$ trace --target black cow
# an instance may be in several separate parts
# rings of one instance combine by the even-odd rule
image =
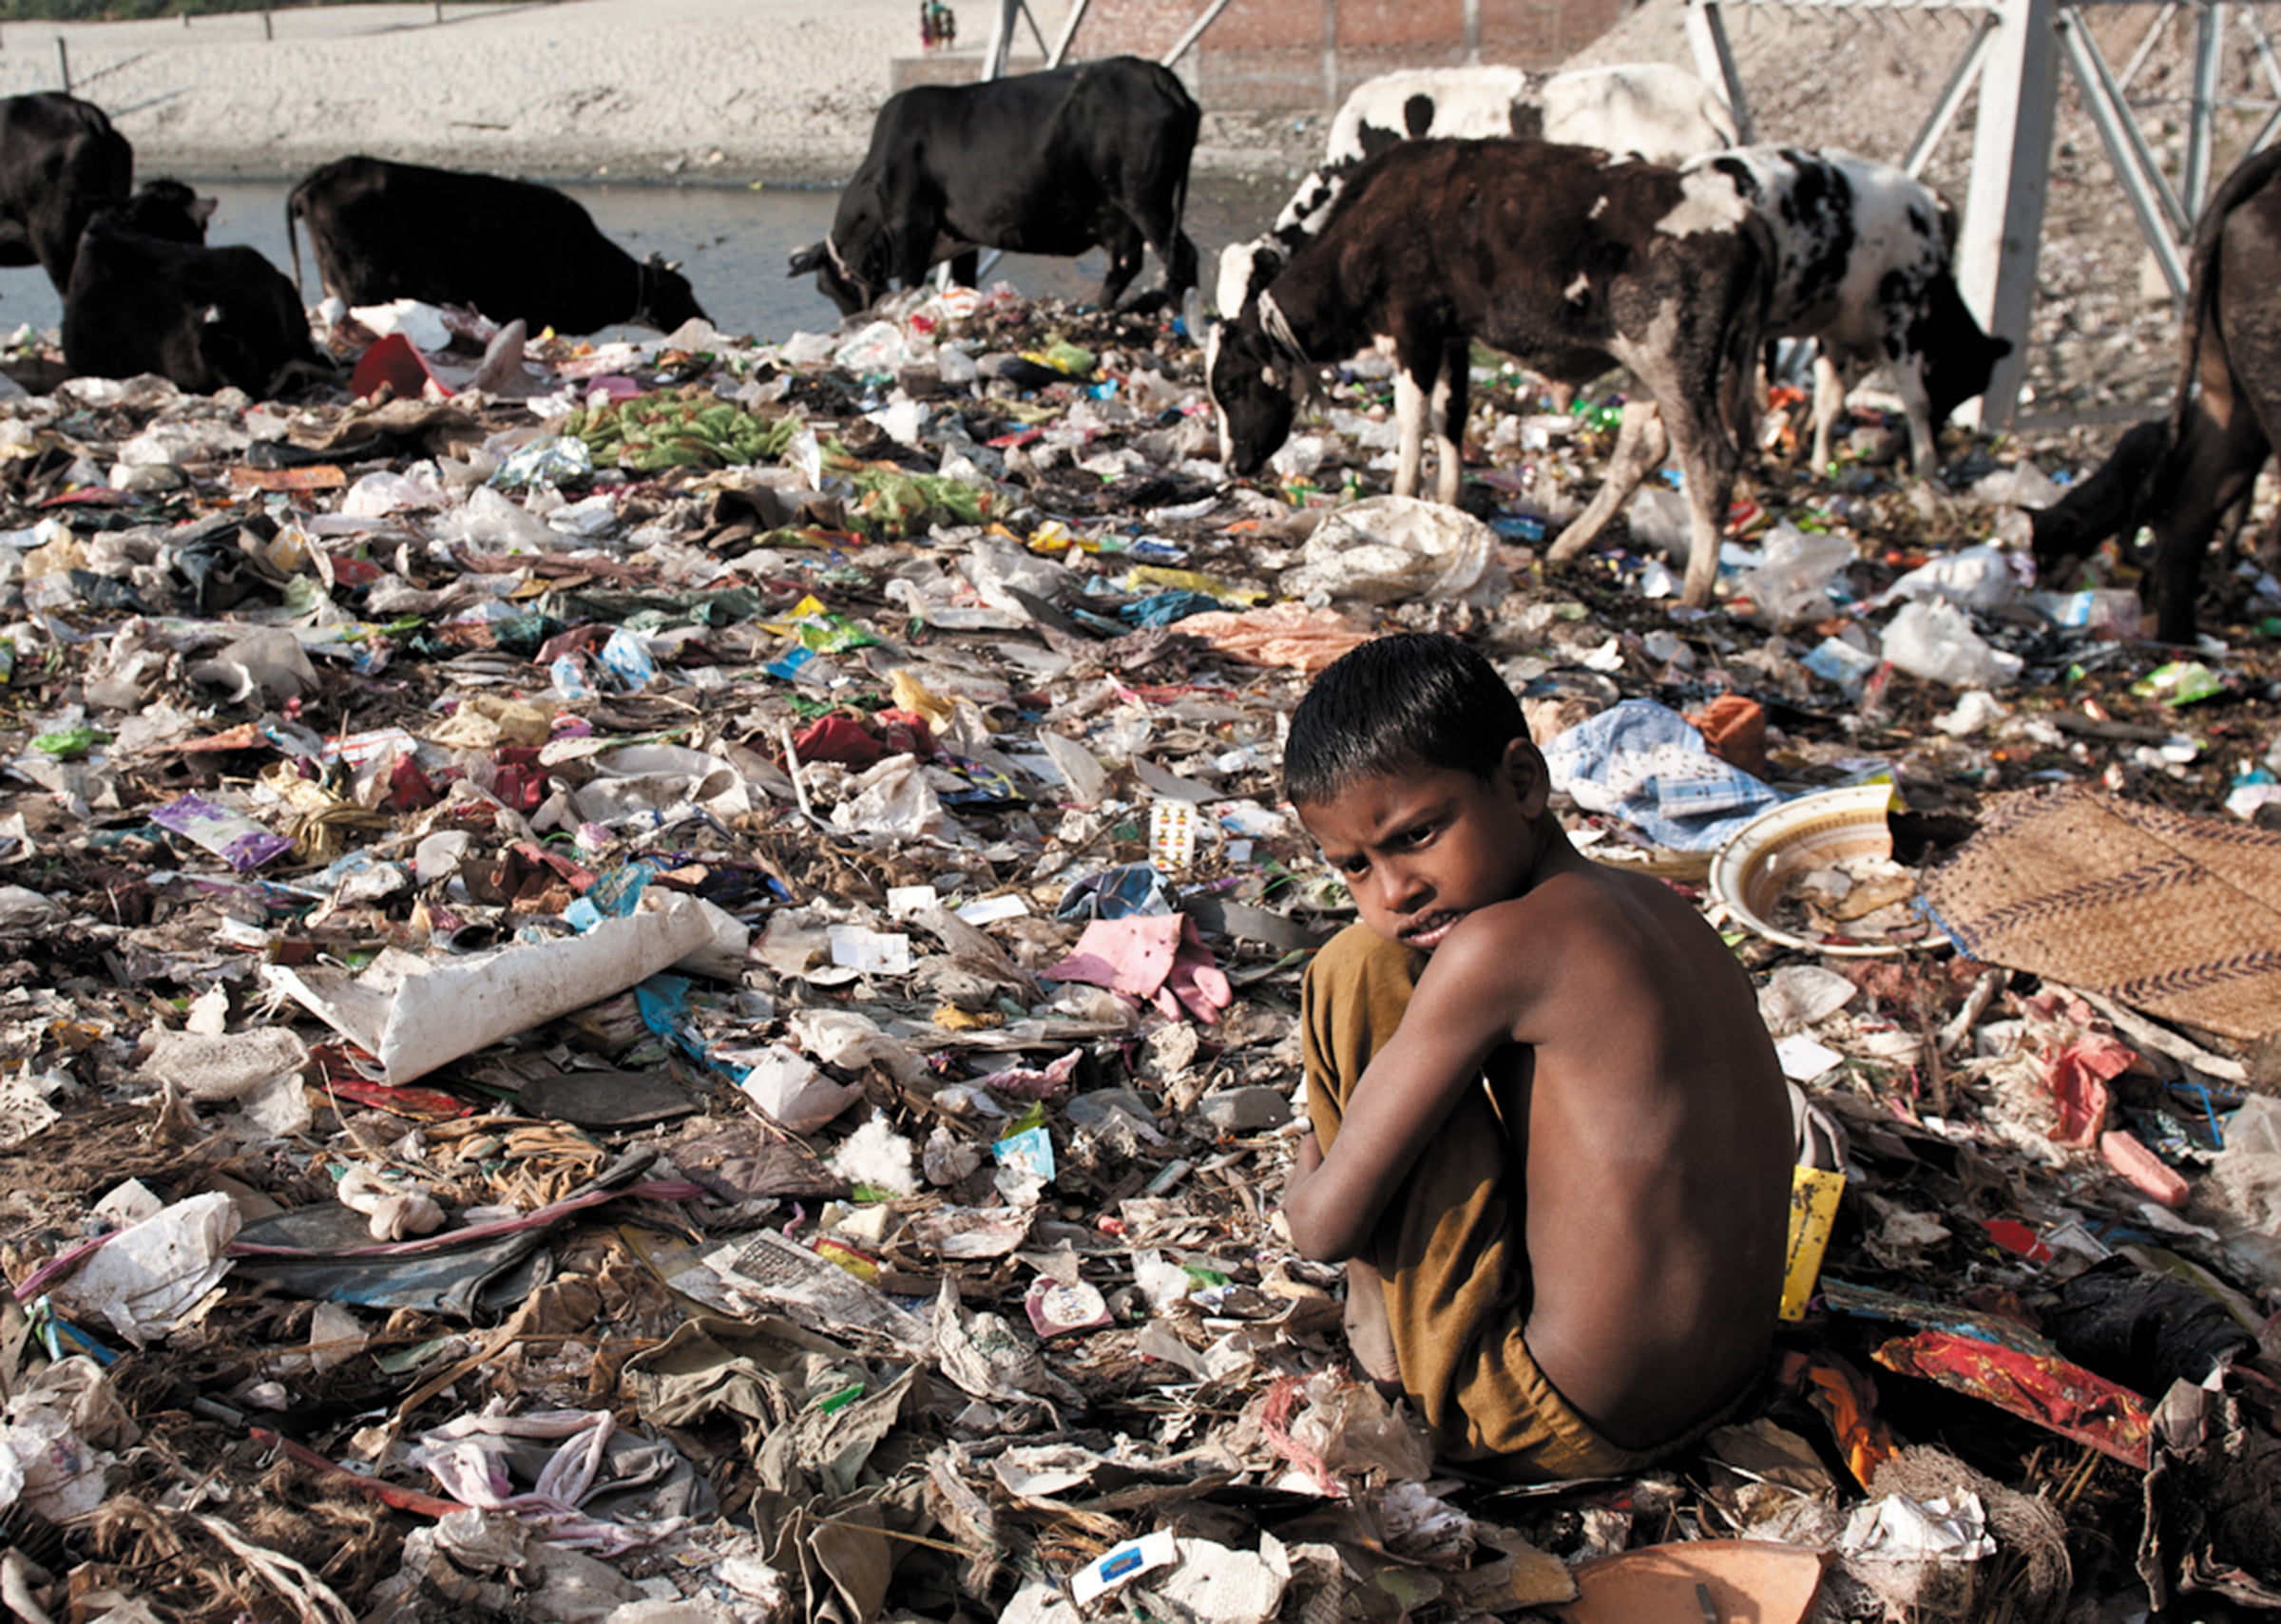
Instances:
[[[792,275],[815,271],[818,286],[847,315],[868,307],[897,284],[915,287],[935,263],[949,259],[959,279],[972,282],[980,247],[1054,256],[1079,256],[1098,244],[1110,255],[1099,302],[1112,308],[1140,269],[1144,242],[1166,265],[1165,294],[1175,302],[1197,283],[1198,250],[1179,226],[1201,111],[1171,70],[1136,57],[1117,57],[968,86],[921,86],[892,95],[877,115],[868,154],[841,198],[831,233],[792,257]]]
[[[206,393],[232,385],[258,398],[271,397],[297,376],[322,380],[335,375],[312,347],[305,312],[291,282],[257,251],[245,246],[203,247],[203,218],[212,205],[175,182],[149,183],[128,202],[96,211],[83,231],[66,292],[62,341],[70,374],[124,378],[149,373],[164,375],[184,391]]]
[[[2155,559],[2140,590],[2151,593],[2159,640],[2176,644],[2193,641],[2200,568],[2220,516],[2247,496],[2281,431],[2281,147],[2269,147],[2245,159],[2212,196],[2198,221],[2192,255],[2179,373],[2170,414],[2164,422],[2142,425],[2123,436],[2108,463],[2054,506],[2030,514],[2038,570],[2055,582],[2110,534],[2132,535],[2142,522],[2155,528]],[[2281,525],[2262,538],[2257,554],[2264,568],[2281,574]]]
[[[639,261],[603,236],[583,205],[554,188],[485,174],[446,170],[354,155],[320,167],[297,184],[287,203],[288,237],[297,282],[300,268],[296,221],[306,220],[324,288],[353,307],[409,297],[432,304],[470,306],[499,322],[516,318],[568,334],[585,334],[624,322],[669,333],[691,318],[705,318],[685,277],[656,255]]]
[[[133,154],[128,141],[118,133],[101,108],[67,95],[48,92],[0,99],[0,266],[41,265],[60,293],[67,286],[82,231],[93,210],[126,198],[132,189]]]
[[[1433,420],[1442,502],[1457,499],[1471,340],[1494,346],[1556,382],[1584,383],[1619,362],[1631,368],[1650,396],[1628,407],[1606,478],[1595,500],[1561,540],[1579,548],[1599,532],[1661,459],[1666,433],[1685,470],[1693,536],[1685,571],[1686,602],[1709,603],[1729,493],[1749,431],[1751,369],[1768,312],[1775,251],[1765,222],[1720,179],[1611,157],[1598,148],[1513,141],[1398,143],[1352,172],[1332,218],[1236,319],[1215,330],[1206,370],[1227,462],[1238,473],[1254,471],[1284,440],[1313,368],[1375,343],[1394,359],[1401,436],[1395,493],[1415,493],[1428,417]]]

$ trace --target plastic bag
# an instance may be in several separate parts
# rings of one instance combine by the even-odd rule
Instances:
[[[1295,596],[1379,603],[1407,599],[1466,602],[1487,609],[1509,592],[1511,581],[1496,562],[1496,535],[1486,524],[1456,508],[1414,498],[1385,496],[1366,499],[1341,508],[1316,528],[1302,549],[1300,565],[1284,576],[1283,588]]]
[[[1857,557],[1852,544],[1839,536],[1803,532],[1786,521],[1776,525],[1765,542],[1761,564],[1740,577],[1736,591],[1747,596],[1774,625],[1784,626],[1827,617],[1831,608],[1829,587],[1835,575]]]
[[[1882,632],[1883,655],[1896,668],[1952,687],[1992,689],[2008,686],[2017,680],[2023,663],[2020,657],[1993,648],[1978,636],[1965,613],[1944,601],[1913,601],[1906,604]]]

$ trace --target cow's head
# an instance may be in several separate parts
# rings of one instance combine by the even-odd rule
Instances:
[[[145,182],[130,197],[106,209],[114,225],[157,239],[192,245],[203,244],[207,221],[216,208],[216,199],[199,197],[190,186],[174,180],[163,179]]]
[[[1257,299],[1240,319],[1223,322],[1214,329],[1206,353],[1207,392],[1216,411],[1222,461],[1233,473],[1247,475],[1256,472],[1287,438],[1311,374],[1307,365],[1289,354],[1264,329],[1261,319],[1262,304],[1272,310],[1272,298]]]
[[[1986,334],[1964,302],[1951,276],[1943,273],[1929,285],[1924,314],[1908,333],[1909,345],[1925,357],[1925,377],[1932,422],[1937,430],[1958,407],[1986,391],[1995,364],[2013,351],[2010,340]]]
[[[693,290],[679,265],[652,253],[641,265],[639,307],[629,320],[662,333],[672,333],[691,319],[710,321],[694,297]]]
[[[1250,241],[1230,243],[1222,250],[1216,289],[1217,308],[1223,320],[1235,321],[1281,271],[1288,258],[1273,238],[1263,238]]]
[[[886,279],[867,280],[842,253],[835,240],[836,229],[820,242],[796,250],[791,258],[788,275],[796,276],[814,272],[819,291],[833,301],[843,316],[853,315],[873,303],[886,290]]]

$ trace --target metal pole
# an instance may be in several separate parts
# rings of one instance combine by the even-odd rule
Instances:
[[[2272,44],[2252,9],[2244,8],[2237,15],[2251,36],[2269,82],[2277,94],[2281,94],[2281,61],[2277,61]],[[2255,143],[2249,150],[2255,151],[2259,143]]]
[[[1984,13],[1978,20],[1940,98],[1908,150],[1903,166],[1911,179],[1919,176],[1972,87],[1996,27],[1992,17]]]
[[[56,42],[63,90],[67,95],[71,93],[73,87],[67,43],[66,39],[59,33],[56,37]]]
[[[1175,67],[1194,46],[1209,27],[1226,8],[1231,0],[1214,0],[1182,34],[1161,60],[1161,66],[1169,68]]]
[[[1735,121],[1740,143],[1753,144],[1754,134],[1741,79],[1725,29],[1719,0],[1688,0],[1684,18],[1698,74],[1722,91]]]
[[[264,28],[265,39],[274,41],[274,28],[272,14],[269,10],[264,9],[261,14]]]
[[[1048,70],[1060,67],[1075,38],[1091,0],[1071,0],[1063,26],[1055,43],[1046,55],[1045,66]]]
[[[2222,0],[2209,0],[2202,8],[2198,21],[2193,104],[2183,186],[2183,201],[2190,211],[2198,216],[2209,187],[2214,117],[2222,60],[2227,7]]]
[[[1014,13],[1022,0],[999,0],[987,45],[981,77],[985,80],[994,80],[1004,76],[1012,37]]]
[[[2000,0],[1997,30],[1981,79],[1972,166],[1958,266],[1962,296],[1990,333],[2012,340],[2013,352],[1999,361],[1976,414],[1979,424],[2006,425],[2015,414],[2034,302],[2036,264],[2046,199],[2057,91],[2057,46],[2053,0]]]
[[[1481,0],[1464,0],[1463,14],[1464,40],[1466,65],[1479,66],[1482,33],[1481,17]]]
[[[2148,29],[2119,78],[2119,84],[2127,89],[2159,43],[2162,35],[2178,10],[2177,0],[2166,0],[2152,27]]]
[[[2175,239],[2191,234],[2192,220],[2129,108],[2122,86],[2113,76],[2094,35],[2079,25],[2062,36],[2087,104],[2101,99],[2110,106],[2121,138],[2133,159],[2131,166],[2116,159],[2116,172],[2121,177],[2133,165],[2153,192],[2170,222],[2169,233]],[[2096,76],[2097,96],[2082,74],[2085,62]]]
[[[1025,0],[1020,8],[1023,20],[1027,23],[1034,41],[1042,58],[1048,48],[1041,29]]]
[[[1334,109],[1340,103],[1337,42],[1337,0],[1323,0],[1321,64],[1323,86],[1323,104],[1326,109]]]
[[[2062,9],[2056,19],[2060,39],[2081,91],[2082,101],[2105,144],[2112,167],[2133,206],[2142,234],[2152,249],[2175,298],[2183,299],[2189,287],[2186,271],[2165,214],[2122,132],[2137,133],[2125,106],[2113,95],[2088,59],[2098,49],[2079,14]]]

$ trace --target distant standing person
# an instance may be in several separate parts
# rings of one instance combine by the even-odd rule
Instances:
[[[954,11],[941,0],[922,0],[920,10],[920,31],[923,49],[930,50],[954,45],[956,38],[956,21]]]

